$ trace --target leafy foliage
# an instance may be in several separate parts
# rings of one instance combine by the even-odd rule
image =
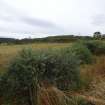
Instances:
[[[76,53],[74,54],[77,55],[79,59],[80,59],[82,64],[85,63],[89,64],[90,63],[92,62],[92,55],[90,51],[87,47],[80,43],[75,43],[71,48],[72,53]]]
[[[1,82],[0,82],[2,87],[0,88],[3,93],[4,94],[2,94],[5,99],[3,100],[8,100],[12,102],[13,102],[14,98],[15,99],[17,103],[25,105],[29,104],[31,100],[30,91],[33,86],[33,85],[37,85],[37,70],[32,66],[36,63],[34,63],[35,59],[35,54],[34,56],[33,52],[29,49],[25,50],[22,50],[18,57],[10,64],[8,72],[4,74],[1,78]]]
[[[100,55],[105,54],[105,44],[103,42],[99,41],[85,41],[87,42],[82,42],[92,53],[96,55]]]
[[[101,32],[94,32],[93,36],[95,40],[96,39],[100,39],[102,36]]]
[[[65,48],[61,50],[61,53],[59,53],[60,62],[58,70],[59,70],[57,80],[58,87],[63,90],[78,89],[80,85],[80,80],[81,82],[80,77],[80,71],[79,67],[80,65],[80,61],[76,55],[66,48]]]
[[[2,77],[1,75],[0,84],[0,88],[1,96],[4,97],[5,102],[7,102],[7,100],[12,103],[15,102],[15,104],[25,105],[32,104],[37,104],[37,95],[39,87],[45,85],[45,83],[50,84],[56,85],[59,88],[63,90],[74,89],[75,89],[79,88],[80,84],[80,74],[79,67],[80,63],[78,59],[75,54],[65,49],[55,51],[51,50],[46,51],[42,50],[38,51],[33,51],[30,49],[23,49],[19,54],[11,63],[8,69],[8,73],[7,71]]]

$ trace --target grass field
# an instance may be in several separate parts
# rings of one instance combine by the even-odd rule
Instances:
[[[73,95],[77,97],[77,96],[93,102],[94,103],[96,103],[93,105],[105,105],[105,97],[104,99],[105,91],[105,80],[104,82],[105,78],[104,79],[105,75],[102,74],[105,74],[105,56],[101,55],[103,56],[98,56],[96,57],[95,55],[96,60],[93,64],[87,65],[81,65],[81,76],[83,76],[84,80],[87,84],[91,81],[90,87],[91,88],[87,90],[83,89],[82,91],[80,90],[79,92],[75,92],[71,95],[73,96]],[[66,47],[71,46],[71,43],[33,43],[35,44],[30,44],[14,45],[0,45],[0,73],[2,73],[7,70],[6,69],[9,63],[14,57],[18,52],[24,48],[31,48],[35,50],[44,49],[49,49],[47,48],[56,49],[60,49]],[[42,89],[41,95],[45,98],[41,100],[43,101],[42,102],[46,100],[47,98],[51,98],[50,101],[54,101],[55,103],[59,102],[57,100],[57,98],[62,98],[62,101],[65,101],[63,100],[65,96],[65,94],[63,92],[59,91],[54,88],[53,89],[48,88],[47,91],[45,88],[43,91]],[[59,97],[50,96],[51,93],[55,95],[56,96],[55,94],[56,94],[60,93],[58,94],[62,96],[59,96]],[[69,95],[72,93],[66,93]],[[47,104],[40,104],[42,105],[46,105]],[[49,104],[47,105],[52,105],[53,104]],[[61,105],[59,104],[54,104],[57,105]],[[49,94],[48,96],[45,94]],[[49,102],[52,103],[54,102]],[[46,90],[46,92],[44,91]],[[77,103],[76,105],[78,105]]]
[[[36,50],[40,49],[44,49],[53,48],[53,49],[57,48],[61,48],[65,47],[70,46],[70,43],[37,43],[33,44],[29,44],[15,45],[0,45],[0,73],[1,73],[5,70],[8,65],[9,61],[18,53],[18,51],[22,50],[24,48],[31,48]]]

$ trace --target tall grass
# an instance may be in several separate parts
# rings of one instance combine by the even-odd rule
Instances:
[[[85,94],[88,96],[91,96],[97,98],[97,99],[101,99],[101,100],[105,101],[105,96],[104,98],[105,94],[104,96],[105,92],[105,56],[99,56],[94,58],[96,58],[96,61],[91,65],[84,65],[86,66],[82,67],[81,74],[82,72],[82,76],[84,79],[85,83],[87,83],[88,85],[89,87],[87,93],[85,90]],[[89,81],[89,85],[88,82],[89,80],[90,82]]]

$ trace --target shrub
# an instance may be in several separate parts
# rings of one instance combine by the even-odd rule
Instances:
[[[55,51],[50,50],[46,51],[42,50],[38,51],[33,51],[30,49],[23,49],[19,54],[11,63],[8,69],[8,72],[7,72],[1,77],[0,82],[0,90],[2,94],[1,96],[4,97],[5,102],[7,102],[8,99],[10,103],[11,102],[15,102],[15,104],[25,105],[32,104],[37,104],[37,100],[38,90],[40,86],[44,86],[45,82],[48,84],[50,84],[49,83],[53,85],[54,83],[59,88],[65,90],[72,88],[70,89],[78,89],[80,85],[80,78],[79,61],[74,53],[70,52],[69,53],[64,50]]]
[[[100,55],[105,54],[105,44],[103,42],[99,41],[85,41],[87,42],[82,42],[92,53],[96,55]]]
[[[75,43],[71,48],[72,53],[76,53],[74,54],[77,55],[79,59],[80,59],[82,64],[85,63],[87,64],[92,63],[92,55],[88,48],[82,44],[80,43]]]
[[[57,77],[57,83],[59,88],[63,90],[78,89],[80,88],[81,79],[80,78],[80,67],[79,69],[80,65],[80,61],[76,55],[66,48],[65,48],[61,50],[59,54],[60,62],[58,70],[59,70]]]
[[[34,100],[36,99],[35,97],[37,95],[32,93],[34,93],[33,91],[35,90],[35,93],[37,93],[37,71],[34,66],[35,64],[35,56],[32,50],[30,49],[26,49],[28,50],[23,50],[18,54],[20,55],[16,57],[11,63],[8,69],[8,73],[7,71],[1,78],[0,86],[1,85],[0,91],[2,91],[2,96],[4,100],[4,102],[11,103],[15,102],[15,104],[26,105],[28,105],[34,102],[35,103],[37,103],[37,100]],[[34,95],[34,99],[33,101],[33,95]]]

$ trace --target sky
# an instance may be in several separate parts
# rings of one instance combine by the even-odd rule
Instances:
[[[62,34],[69,35],[92,35],[95,31],[99,31],[104,34],[105,32],[105,0],[0,0],[0,37],[6,37],[21,38],[25,38],[32,37],[30,38],[44,37],[52,35],[64,35]]]

